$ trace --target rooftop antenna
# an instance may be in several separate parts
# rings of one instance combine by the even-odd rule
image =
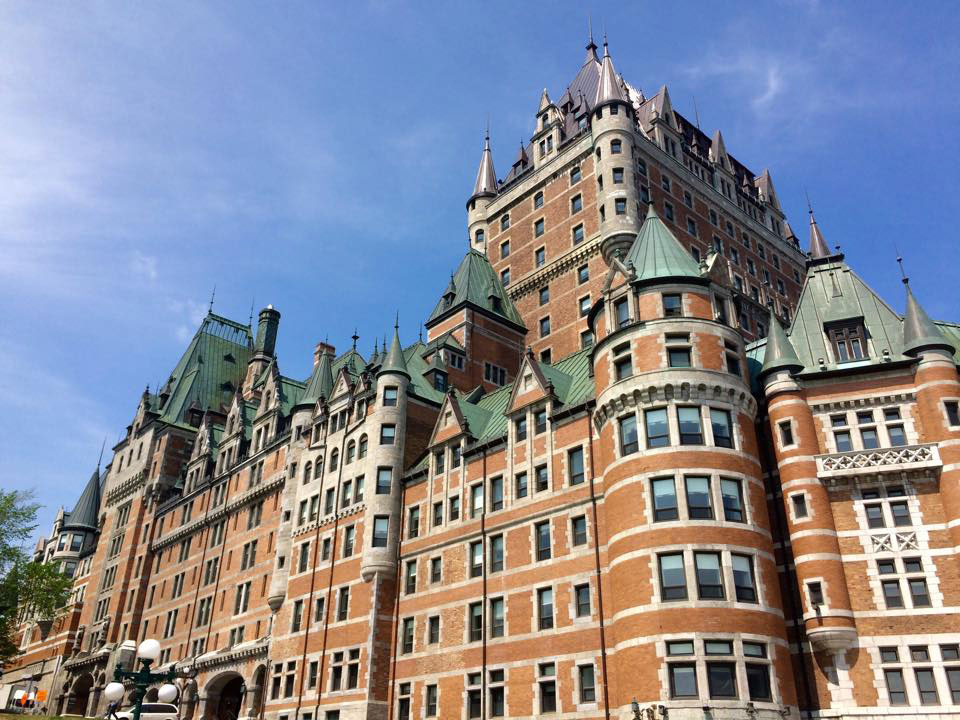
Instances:
[[[421,325],[418,331],[418,339],[421,344],[423,339],[422,336],[422,325]]]
[[[210,299],[209,304],[208,312],[211,313],[213,308],[215,296],[216,288],[216,284],[214,284]]]
[[[395,319],[395,330],[397,330],[398,332],[399,322],[399,312],[397,309]]]
[[[906,274],[904,269],[903,258],[898,254],[896,261],[898,263],[902,279],[903,285],[909,285],[909,278]],[[895,249],[896,251],[896,244]]]
[[[696,99],[694,94],[693,96],[693,102],[695,113],[696,125],[698,130],[700,130],[700,121],[697,104]]]
[[[352,345],[354,352],[356,349],[357,341],[359,338],[356,327],[355,326],[354,334],[351,336],[353,341],[353,345]]]
[[[804,189],[804,192],[808,208],[808,212],[812,217],[813,213],[812,205],[810,200],[809,195],[806,189]]]
[[[252,320],[254,312],[255,300],[255,296],[252,296],[248,322],[248,326],[252,328]]]

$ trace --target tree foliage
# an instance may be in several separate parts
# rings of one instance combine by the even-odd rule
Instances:
[[[33,501],[32,493],[20,491],[5,491],[0,488],[0,667],[17,656],[19,652],[15,636],[22,610],[35,620],[52,620],[67,601],[73,580],[61,573],[57,565],[32,562],[24,547],[36,529],[36,517],[39,505]]]

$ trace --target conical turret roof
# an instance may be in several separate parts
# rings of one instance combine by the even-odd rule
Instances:
[[[906,287],[907,294],[906,311],[903,326],[903,354],[908,355],[914,355],[921,350],[930,349],[944,349],[953,354],[956,350],[916,300],[908,283]]]
[[[486,133],[485,138],[481,161],[478,171],[473,192],[471,199],[481,196],[492,196],[496,194],[497,190],[497,181],[493,163],[492,154],[490,147],[489,133]]]
[[[705,281],[701,274],[699,265],[680,243],[659,217],[651,202],[645,220],[627,255],[626,264],[632,264],[636,274],[636,283],[647,283],[673,278],[688,278]]]
[[[599,106],[606,103],[613,102],[627,103],[626,97],[620,84],[609,51],[607,42],[605,38],[604,43],[604,52],[601,64],[600,75],[594,107]]]
[[[773,307],[770,308],[769,328],[764,355],[764,360],[760,375],[763,376],[777,370],[792,370],[797,371],[803,369],[803,364],[799,359],[785,331],[775,313]]]
[[[334,387],[331,356],[325,350],[321,355],[316,367],[308,380],[303,394],[297,404],[299,406],[312,406],[322,397],[329,399]]]
[[[810,240],[809,255],[811,260],[823,259],[832,255],[821,231],[818,226],[811,208],[809,212],[810,218]]]
[[[402,374],[410,378],[409,374],[404,356],[402,347],[399,340],[398,327],[396,326],[393,340],[389,351],[378,373],[378,376],[385,373],[391,373]]]
[[[447,287],[425,324],[428,328],[451,312],[467,303],[489,314],[505,319],[520,328],[524,327],[522,318],[509,298],[497,274],[484,254],[472,249],[467,253],[452,278],[452,284]],[[449,294],[451,287],[454,291],[452,298]]]
[[[68,518],[64,524],[64,528],[73,528],[96,531],[99,527],[99,512],[101,500],[101,483],[99,467],[93,473]]]

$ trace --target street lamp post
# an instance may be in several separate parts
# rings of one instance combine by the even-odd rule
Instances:
[[[119,665],[114,671],[114,682],[109,683],[104,690],[105,695],[110,702],[115,702],[121,700],[125,691],[123,680],[132,680],[135,690],[134,695],[133,720],[140,720],[142,705],[147,689],[152,684],[159,681],[167,681],[158,691],[158,699],[164,702],[171,702],[175,699],[178,692],[176,686],[170,684],[176,677],[172,669],[164,673],[150,673],[150,665],[156,660],[160,653],[160,644],[155,639],[145,639],[138,648],[137,657],[143,667],[138,671],[125,671]]]

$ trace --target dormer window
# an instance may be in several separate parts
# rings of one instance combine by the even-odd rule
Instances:
[[[837,362],[842,363],[864,359],[868,357],[865,330],[862,322],[858,321],[832,325],[825,328]]]

